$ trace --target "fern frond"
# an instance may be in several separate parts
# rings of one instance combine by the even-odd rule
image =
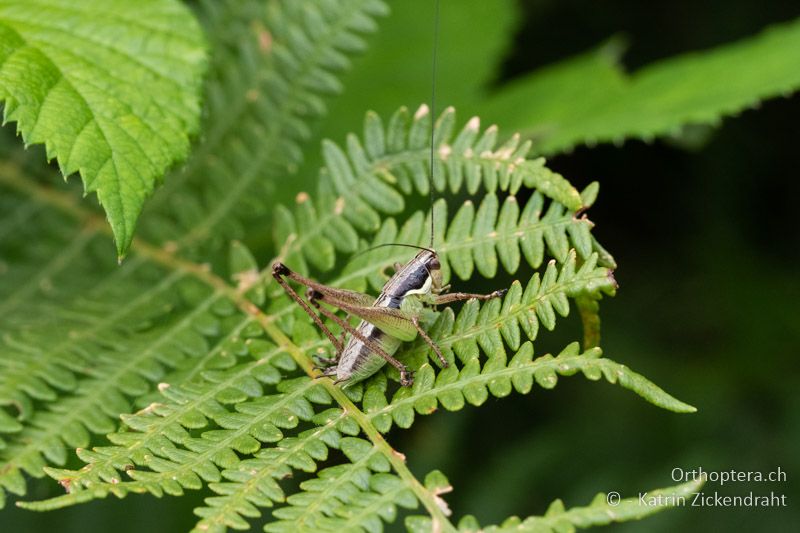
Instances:
[[[129,429],[108,436],[115,445],[78,451],[87,466],[78,471],[47,469],[48,473],[60,479],[72,492],[48,503],[28,505],[37,509],[68,505],[111,494],[123,497],[126,493],[178,494],[207,484],[218,494],[200,511],[209,526],[239,526],[259,508],[282,500],[284,494],[275,492],[273,479],[285,476],[286,468],[313,471],[342,434],[359,434],[369,424],[378,429],[410,424],[408,410],[441,402],[454,401],[453,391],[475,404],[482,388],[498,393],[491,383],[509,379],[501,369],[487,381],[472,379],[481,347],[491,357],[481,372],[485,375],[507,345],[517,348],[520,329],[535,338],[539,321],[552,328],[555,313],[567,314],[566,298],[612,290],[613,282],[607,269],[596,266],[595,254],[580,263],[574,250],[560,266],[552,260],[541,279],[536,275],[524,292],[518,283],[502,303],[496,300],[481,308],[469,303],[457,317],[446,311],[430,331],[452,359],[451,351],[464,362],[456,381],[464,380],[464,387],[442,390],[442,399],[428,385],[434,374],[423,351],[416,345],[403,356],[418,373],[418,385],[407,402],[402,392],[385,404],[398,407],[374,415],[370,411],[355,427],[349,417],[342,418],[330,431],[315,431],[327,424],[325,416],[339,417],[342,411],[328,408],[330,391],[304,378],[292,380],[304,355],[292,355],[260,338],[265,331],[246,314],[237,313],[229,301],[231,293],[192,285],[180,291],[180,299],[173,298],[184,277],[197,271],[179,269],[160,281],[173,309],[185,302],[172,323],[153,328],[152,335],[168,335],[179,322],[199,336],[199,343],[191,337],[179,339],[198,359],[198,365],[187,372],[179,370],[185,360],[166,362],[163,369],[145,374],[136,389],[121,389],[123,399],[148,393],[149,384],[161,378],[170,367],[178,381],[160,387],[167,400],[154,403],[136,415],[123,417]],[[375,524],[376,517],[391,518],[376,510],[407,501],[408,482],[399,487],[393,480],[385,491],[375,488],[369,505],[337,524]],[[126,325],[118,342],[119,355],[134,346],[133,358],[142,363],[150,359],[135,349],[133,329],[145,319],[151,324],[161,316],[149,314]],[[293,320],[288,331],[303,354],[319,346],[317,335],[304,330],[304,321]],[[233,271],[258,276],[252,256],[235,246]],[[408,239],[425,231],[423,213],[416,213],[404,224],[399,237]],[[367,387],[364,397],[365,408],[387,389],[385,374],[379,374]],[[116,349],[111,351],[107,361],[100,359],[102,372],[120,365]],[[80,385],[99,386],[106,374],[81,377]],[[289,309],[283,299],[270,303],[275,310],[272,321]],[[109,321],[116,326],[125,316],[138,317],[131,308]],[[596,367],[615,375],[622,370],[604,362]],[[438,202],[436,216],[445,221],[444,202]],[[143,349],[155,341],[148,335],[138,339]],[[71,406],[88,413],[89,405],[77,400]],[[239,287],[243,294],[251,294],[252,280]],[[127,273],[135,278],[140,268],[132,263]],[[579,365],[565,370],[594,372]],[[390,220],[382,226],[388,231],[397,226]],[[642,391],[652,384],[637,382]],[[118,284],[108,282],[105,290]],[[242,361],[252,355],[256,361]],[[449,319],[454,328],[445,327]]]
[[[27,418],[25,427],[0,455],[4,463],[0,486],[25,488],[11,481],[19,479],[19,472],[23,470],[35,477],[41,477],[45,459],[52,464],[63,464],[66,459],[66,448],[86,447],[90,441],[89,433],[107,433],[113,430],[120,414],[130,410],[130,398],[146,393],[154,382],[163,376],[166,368],[175,367],[193,355],[192,351],[203,352],[206,344],[203,334],[197,331],[201,327],[209,328],[214,319],[211,310],[220,299],[212,294],[176,322],[149,334],[134,335],[135,327],[127,331],[120,329],[118,321],[131,320],[131,325],[141,327],[143,316],[136,316],[136,306],[143,304],[134,300],[131,306],[123,306],[119,313],[109,312],[109,323],[99,322],[85,329],[81,335],[73,334],[68,342],[52,350],[54,359],[38,370],[50,381],[21,381],[34,366],[34,361],[26,361],[3,377],[1,391],[22,387],[17,393],[26,392],[34,399],[47,401],[34,411],[29,400],[23,396],[18,405],[32,407],[21,414]],[[161,291],[172,290],[180,275],[171,275],[151,291],[144,292],[143,298],[154,297],[146,303],[153,304]],[[30,357],[34,355],[32,338],[26,338],[27,344],[13,342],[9,336],[6,340],[9,349],[16,349]],[[117,350],[103,346],[103,335],[123,335],[117,342],[124,342],[126,350]],[[72,355],[69,368],[65,368],[64,354]],[[23,385],[31,382],[39,387],[35,389]],[[15,402],[21,397],[12,395],[10,401]],[[69,394],[62,390],[66,385],[70,387]],[[93,353],[90,363],[88,353]]]
[[[478,357],[471,358],[459,368],[456,363],[436,374],[427,362],[418,368],[413,389],[398,389],[389,403],[380,391],[380,386],[368,388],[364,395],[364,408],[379,431],[386,432],[395,424],[405,429],[413,424],[416,413],[423,415],[434,413],[440,405],[449,411],[461,410],[466,403],[479,407],[491,396],[503,398],[515,390],[521,394],[529,393],[534,383],[545,389],[553,388],[557,383],[558,376],[570,376],[580,372],[590,380],[606,379],[636,393],[655,405],[676,412],[694,412],[695,408],[677,400],[638,374],[618,363],[601,357],[602,351],[597,347],[581,354],[578,343],[572,343],[555,357],[548,354],[534,360],[532,344],[526,341],[509,361],[502,347],[490,354],[482,366]]]
[[[211,291],[188,280],[186,271],[167,272],[137,257],[116,268],[97,258],[107,256],[106,250],[93,250],[101,239],[97,237],[70,260],[58,255],[35,276],[36,286],[21,284],[6,295],[5,305],[13,320],[3,323],[3,355],[0,359],[0,404],[8,406],[24,424],[22,431],[14,424],[0,426],[0,432],[14,432],[0,456],[3,466],[0,472],[0,486],[17,493],[24,493],[23,471],[34,477],[41,477],[43,464],[63,465],[68,449],[90,445],[90,433],[106,433],[113,430],[120,414],[130,410],[131,399],[146,393],[171,369],[178,368],[190,359],[216,353],[209,348],[209,338],[218,334],[231,310],[231,304]],[[104,282],[84,290],[83,276],[75,277],[69,267],[108,275]],[[28,291],[31,286],[36,298],[14,296]],[[58,287],[52,293],[41,296],[43,287]],[[46,266],[59,263],[59,269]]]
[[[207,486],[213,493],[198,510],[198,531],[244,528],[266,508],[276,507],[269,530],[324,529],[378,531],[403,508],[424,507],[438,528],[451,526],[441,493],[448,489],[440,474],[421,483],[383,437],[394,425],[404,427],[441,405],[450,410],[539,386],[554,387],[558,377],[579,373],[627,387],[660,406],[683,412],[691,409],[622,365],[601,357],[599,347],[581,353],[574,343],[557,356],[534,357],[531,341],[568,313],[571,301],[613,293],[612,259],[595,240],[583,211],[595,201],[596,184],[580,193],[539,159],[527,160],[529,146],[515,137],[500,145],[496,127],[483,130],[474,118],[458,131],[450,108],[435,121],[433,185],[438,192],[461,192],[472,198],[449,214],[446,199],[435,202],[436,240],[446,277],[495,276],[501,267],[513,274],[525,263],[540,271],[526,283],[514,283],[505,299],[422,315],[426,326],[452,365],[436,371],[422,342],[408,343],[396,354],[416,372],[415,387],[401,390],[391,367],[347,391],[317,376],[311,354],[326,352],[326,346],[307,318],[277,288],[269,274],[272,260],[283,259],[299,270],[315,269],[338,286],[379,288],[385,282],[384,267],[407,258],[399,248],[381,248],[355,258],[333,274],[337,255],[392,241],[427,244],[429,221],[417,208],[428,189],[430,112],[423,106],[412,116],[402,108],[385,124],[374,114],[367,115],[363,137],[349,136],[343,148],[327,141],[322,147],[326,163],[316,194],[299,193],[294,209],[272,208],[273,192],[295,172],[316,117],[324,113],[326,95],[339,91],[339,76],[386,8],[380,0],[322,0],[318,2],[205,2],[198,9],[213,42],[207,130],[185,170],[173,174],[153,201],[131,259],[117,267],[102,249],[106,225],[71,196],[40,187],[13,162],[0,168],[0,274],[1,348],[0,365],[0,506],[5,492],[25,493],[25,475],[50,474],[69,491],[64,496],[23,506],[42,510],[126,494],[178,495]],[[253,255],[243,244],[233,243],[227,272],[223,266],[229,237],[243,235],[243,223],[275,210],[275,258],[269,259],[268,239]],[[70,446],[86,465],[76,470],[64,468]],[[310,477],[298,487],[283,481],[290,474]]]
[[[296,363],[282,351],[262,339],[251,337],[244,342],[244,353],[258,359],[223,370],[208,370],[204,372],[202,384],[190,381],[180,385],[164,385],[160,387],[168,402],[153,403],[136,414],[123,416],[124,423],[133,430],[109,434],[109,440],[119,446],[110,446],[89,451],[82,449],[79,453],[88,464],[85,468],[63,479],[73,491],[91,487],[104,482],[115,482],[122,479],[121,471],[168,447],[174,449],[189,437],[188,430],[203,429],[213,424],[224,428],[232,422],[226,405],[238,404],[247,400],[264,402],[270,398],[263,395],[262,384],[274,384],[281,380],[281,370],[293,370]],[[270,441],[282,439],[282,434],[275,423],[265,423],[252,431]],[[297,397],[302,398],[312,384],[308,382],[306,388],[294,387],[278,408]],[[225,461],[230,461],[234,440],[229,448],[218,447],[219,456]],[[204,477],[216,482],[219,473],[210,473],[206,469]],[[216,438],[223,435],[218,433],[207,436]],[[299,422],[296,416],[292,419],[295,425]],[[208,465],[197,459],[196,464]],[[290,427],[284,420],[282,427]],[[127,490],[129,486],[122,486],[122,490]],[[271,396],[274,401],[279,396]],[[202,443],[194,443],[201,448]]]
[[[261,515],[259,508],[272,507],[274,503],[285,500],[285,495],[277,481],[291,475],[294,469],[312,472],[316,469],[316,461],[327,458],[327,447],[344,447],[342,435],[345,431],[358,434],[358,427],[348,424],[340,410],[330,409],[315,416],[317,427],[302,433],[297,438],[288,438],[279,442],[276,447],[263,450],[252,459],[246,459],[235,467],[222,471],[223,481],[210,484],[211,490],[220,495],[204,499],[205,506],[194,511],[202,518],[195,527],[194,531],[223,531],[226,526],[244,530],[249,526],[243,517],[257,517]]]
[[[102,465],[87,476],[84,471],[46,469],[49,474],[59,479],[71,492],[65,497],[58,498],[46,505],[52,508],[74,503],[82,498],[80,492],[89,491],[95,499],[112,494],[120,498],[131,492],[142,493],[180,495],[186,489],[199,489],[205,482],[216,483],[222,480],[220,469],[227,471],[230,479],[232,469],[242,464],[237,454],[270,458],[269,449],[261,450],[260,442],[277,442],[275,450],[285,455],[280,461],[270,462],[270,473],[282,478],[287,474],[286,466],[314,471],[315,461],[327,458],[327,442],[332,438],[327,431],[310,430],[284,439],[282,431],[296,428],[301,421],[310,421],[314,416],[313,403],[330,403],[330,399],[321,386],[306,378],[282,381],[279,393],[239,404],[234,412],[222,408],[213,413],[195,413],[193,420],[184,412],[180,424],[172,427],[173,431],[158,435],[148,449],[142,448],[139,435],[131,431],[111,435],[112,441],[129,448],[128,463],[107,466],[109,459],[122,447],[104,447],[91,450],[79,450],[79,456],[91,465]],[[145,431],[161,422],[156,418],[169,416],[180,409],[173,405],[154,405],[150,411],[126,418],[132,430]],[[204,432],[198,437],[191,437],[184,426],[190,427],[207,416],[215,419],[221,428]],[[119,470],[123,470],[134,481],[122,481]]]
[[[319,190],[314,201],[305,192],[298,195],[294,213],[279,207],[275,220],[274,240],[277,246],[288,245],[279,255],[303,271],[306,260],[323,271],[332,268],[336,251],[347,253],[357,250],[360,233],[373,233],[380,228],[381,214],[399,214],[406,208],[406,197],[416,191],[423,195],[429,193],[430,112],[424,104],[411,118],[405,108],[398,109],[385,127],[378,114],[368,113],[364,124],[363,141],[352,135],[348,136],[346,150],[327,140],[323,145],[325,167],[321,173]],[[470,203],[463,206],[453,238],[464,237],[467,247],[472,235],[455,235],[458,230],[487,240],[476,250],[476,255],[490,251],[497,232],[505,231],[502,263],[511,272],[515,272],[519,254],[511,250],[520,240],[526,255],[535,267],[541,262],[540,238],[544,235],[553,254],[563,261],[570,244],[586,256],[591,252],[590,221],[572,216],[576,211],[590,206],[564,178],[546,168],[543,159],[526,160],[531,143],[520,143],[519,136],[513,136],[503,145],[497,146],[498,130],[493,126],[481,132],[478,117],[473,117],[454,138],[455,111],[450,107],[437,119],[434,134],[435,188],[440,192],[465,190],[472,196],[481,188],[491,193],[498,191],[510,193],[497,220],[498,198],[492,194],[476,215]],[[525,227],[525,223],[536,223],[544,206],[544,196],[553,199],[545,219],[567,218],[561,224],[537,234],[534,228]],[[521,216],[514,195],[523,185],[538,192]],[[470,263],[465,263],[469,249],[459,254],[462,280],[469,276]],[[521,238],[523,232],[530,235],[530,241]]]
[[[394,522],[396,506],[415,508],[418,504],[413,492],[395,475],[390,473],[391,466],[387,459],[369,442],[355,437],[343,437],[337,446],[350,462],[320,470],[315,478],[301,483],[302,492],[290,496],[285,500],[289,505],[279,508],[272,513],[277,520],[266,525],[264,531],[285,532],[316,530],[330,530],[347,531],[361,527],[371,531],[381,531],[383,521]],[[252,499],[246,492],[238,491],[228,496],[207,499],[207,503],[217,504],[222,501],[232,508],[230,500],[235,497]],[[203,508],[197,512],[205,518],[197,524],[196,531],[213,530],[213,525],[207,529],[210,524]],[[212,487],[215,491],[224,493],[237,487]],[[251,483],[256,475],[260,476],[264,473],[260,470],[249,475],[246,482]],[[210,507],[211,517],[219,517],[218,508]],[[273,456],[283,450],[276,450]]]
[[[285,369],[292,370],[295,366],[282,350],[256,339],[250,339],[258,360],[221,371],[204,371],[201,382],[161,388],[168,402],[154,404],[136,415],[122,418],[131,429],[108,436],[117,446],[78,451],[88,465],[79,471],[45,470],[70,488],[71,494],[37,506],[41,508],[84,502],[86,490],[94,497],[141,492],[178,494],[206,483],[220,495],[207,499],[207,508],[200,509],[202,528],[243,527],[245,518],[259,515],[258,507],[269,507],[285,497],[276,481],[296,469],[314,472],[317,461],[327,458],[327,447],[338,448],[341,434],[357,435],[361,429],[339,408],[317,411],[310,402],[324,407],[332,400],[319,385],[306,378],[279,381],[277,394],[262,395],[261,383],[275,383],[280,377],[270,367],[281,360]],[[548,321],[554,305],[562,315],[567,312],[560,302],[569,295],[592,294],[614,288],[607,271],[590,260],[576,271],[574,253],[559,273],[553,261],[541,281],[535,275],[524,292],[518,283],[503,302],[469,303],[456,318],[450,310],[442,314],[430,332],[451,361],[451,366],[436,375],[419,345],[401,357],[418,372],[414,388],[397,390],[389,402],[386,397],[387,381],[382,373],[367,383],[362,404],[368,420],[380,431],[387,432],[394,423],[404,428],[412,425],[415,411],[425,415],[435,410],[438,402],[450,410],[461,409],[466,402],[480,406],[490,393],[500,398],[510,393],[512,386],[522,393],[530,392],[534,381],[547,389],[556,385],[557,375],[571,375],[579,371],[591,379],[605,378],[633,390],[659,406],[684,412],[692,409],[623,366],[600,357],[599,348],[580,355],[576,342],[556,357],[546,356],[533,360],[531,343],[524,343],[508,363],[502,338],[492,332],[503,331],[509,345],[519,344],[518,336],[507,332],[521,321]],[[380,500],[412,503],[401,487],[393,483],[392,488],[362,501]],[[306,340],[305,352],[319,346],[317,336],[300,322],[294,322],[295,333]],[[284,435],[304,419],[317,426],[293,436]],[[376,513],[363,509],[349,520],[375,521]],[[286,510],[275,515],[283,520],[299,518],[295,511]],[[481,367],[479,345],[489,358]],[[539,328],[523,328],[535,338]],[[240,462],[236,454],[255,457]],[[455,362],[453,353],[462,361],[461,369]],[[134,481],[122,481],[123,472]],[[328,517],[340,514],[329,509]],[[359,386],[352,393],[361,397]],[[200,437],[191,436],[201,429]]]
[[[93,394],[102,390],[107,400],[122,389],[140,396],[149,389],[125,387],[137,372],[147,380],[138,384],[151,387],[167,369],[152,372],[153,358],[167,347],[135,331],[144,323],[139,315],[170,311],[177,318],[177,278],[166,276],[172,283],[142,292],[139,287],[152,284],[149,279],[165,276],[147,261],[129,260],[121,271],[104,273],[97,265],[106,263],[84,252],[106,237],[98,236],[93,225],[88,231],[74,232],[75,222],[54,221],[47,225],[54,217],[43,217],[36,237],[18,233],[5,249],[22,250],[24,244],[53,233],[53,246],[41,248],[43,259],[20,257],[4,280],[25,280],[2,285],[12,291],[3,305],[11,316],[7,343],[12,352],[0,360],[0,405],[15,405],[25,418],[32,416],[33,399],[49,402],[60,398],[59,406],[47,406],[15,440],[0,455],[6,466],[0,475],[0,485],[20,490],[19,468],[40,477],[44,454],[57,465],[65,459],[64,436],[71,447],[88,445],[87,428],[106,432],[109,425],[86,420],[107,415],[113,419],[127,410],[128,395],[106,403]],[[229,116],[227,102],[245,102],[240,114],[259,128],[271,123],[273,140],[248,128],[246,122],[219,122],[222,129],[199,148],[186,172],[176,174],[175,185],[196,179],[212,190],[217,183],[224,190],[175,195],[168,206],[154,199],[151,231],[143,230],[157,242],[179,238],[183,244],[204,235],[211,228],[228,234],[233,217],[218,223],[245,192],[230,188],[227,169],[210,180],[205,165],[219,150],[238,164],[250,163],[243,179],[255,182],[265,166],[265,161],[279,162],[286,153],[297,153],[300,148],[280,145],[276,140],[286,138],[292,121],[300,124],[323,109],[314,80],[324,79],[323,70],[335,71],[347,63],[346,55],[363,46],[356,33],[374,29],[371,19],[385,10],[378,0],[355,0],[347,2],[329,2],[327,6],[272,5],[267,13],[244,11],[235,15],[207,4],[206,21],[237,20],[246,13],[257,13],[265,25],[239,35],[234,41],[255,54],[245,55],[258,61],[243,64],[250,81],[238,86],[239,77],[220,78],[233,91],[255,89],[272,96],[270,102],[238,97],[215,100],[219,116]],[[173,338],[183,348],[168,347],[172,356],[186,350],[196,353],[209,350],[202,334],[166,329],[161,339]],[[42,286],[58,283],[60,290],[44,304],[31,304],[33,294],[40,294]],[[119,371],[119,360],[128,352],[145,370]],[[264,141],[251,147],[259,155],[255,161],[241,153],[241,139]],[[241,63],[228,60],[224,46],[215,49],[214,68]],[[275,55],[257,51],[266,38],[274,46]],[[219,200],[216,222],[202,214]],[[99,340],[116,337],[115,350],[107,351]],[[283,92],[267,90],[282,79],[288,84]],[[50,338],[59,331],[65,341],[54,348]],[[107,281],[93,288],[85,283],[104,275]],[[41,339],[22,332],[31,330],[49,333]],[[37,199],[28,197],[18,205],[38,205]],[[76,397],[62,398],[61,390],[75,391]],[[169,211],[172,221],[158,215],[157,211]],[[75,408],[65,418],[61,405]],[[92,272],[92,276],[74,276],[74,272]],[[209,319],[199,316],[198,330]],[[274,147],[276,152],[264,153],[263,146]],[[86,364],[89,353],[97,366]],[[185,322],[184,330],[192,329],[191,321]],[[285,120],[275,120],[276,109]],[[98,352],[112,355],[97,359]],[[308,32],[312,41],[301,39]]]
[[[111,494],[122,497],[131,492],[149,492],[159,496],[163,494],[182,494],[185,489],[198,489],[205,482],[222,496],[207,499],[208,508],[197,512],[204,517],[203,523],[212,528],[241,521],[239,513],[250,516],[248,500],[263,506],[271,505],[270,501],[283,499],[282,491],[272,478],[282,479],[296,469],[314,472],[317,461],[326,459],[328,447],[339,447],[340,433],[355,434],[360,430],[343,416],[341,410],[327,409],[315,414],[315,405],[326,405],[332,400],[320,385],[307,378],[280,381],[278,393],[236,402],[246,386],[253,395],[253,384],[244,384],[245,378],[253,379],[253,372],[239,372],[211,387],[217,394],[205,390],[200,395],[194,387],[183,387],[167,393],[171,401],[164,404],[154,404],[142,412],[124,419],[131,430],[108,436],[118,446],[79,451],[79,456],[90,464],[78,471],[47,469],[48,473],[59,479],[70,490],[70,494],[45,503],[42,508],[52,508],[84,501],[86,491],[95,499]],[[283,434],[296,428],[301,421],[313,421],[315,427],[287,437]],[[193,438],[188,431],[204,428],[212,420],[219,429],[211,429]],[[235,410],[230,411],[221,404],[222,400],[236,403]],[[260,375],[270,381],[274,379],[274,370]],[[135,481],[122,481],[122,470]],[[231,386],[239,382],[238,393],[231,394]],[[254,457],[240,461],[237,454]],[[274,443],[273,447],[262,447],[261,443]]]
[[[574,211],[582,207],[580,195],[563,177],[545,168],[543,159],[527,160],[530,142],[521,142],[517,134],[498,146],[498,128],[492,125],[481,133],[479,117],[472,117],[454,138],[456,115],[452,107],[446,109],[437,119],[433,129],[434,165],[433,177],[429,171],[431,118],[428,106],[423,103],[411,118],[406,108],[398,109],[385,127],[377,113],[368,113],[364,123],[363,143],[354,135],[348,135],[346,152],[330,141],[323,141],[325,169],[330,175],[338,193],[343,194],[355,183],[357,177],[367,184],[377,184],[376,177],[390,183],[396,183],[401,191],[408,195],[415,187],[422,195],[428,194],[431,182],[436,190],[443,192],[448,188],[453,194],[464,188],[473,196],[481,187],[490,192],[501,190],[515,194],[522,185],[540,190]],[[376,189],[365,200],[382,211],[391,213],[392,205],[380,195],[382,189]]]
[[[80,235],[71,242],[67,241],[67,249],[71,249],[77,241],[83,257],[58,255],[33,276],[36,286],[22,283],[6,294],[5,311],[14,316],[5,332],[5,342],[10,353],[0,364],[6,367],[0,378],[0,403],[16,405],[24,418],[32,414],[31,399],[53,401],[57,390],[71,390],[76,386],[75,371],[86,372],[85,358],[104,336],[112,333],[129,335],[146,321],[174,306],[172,291],[181,275],[168,276],[149,290],[120,306],[117,299],[122,294],[132,294],[135,289],[128,277],[139,265],[132,264],[108,275],[108,284],[99,285],[92,289],[71,309],[57,308],[57,304],[64,304],[64,295],[75,296],[71,291],[85,287],[80,280],[73,284],[66,266],[89,267],[96,256],[86,248],[92,243],[83,241]],[[39,302],[26,296],[32,290],[38,297],[43,291],[43,287],[58,287],[50,301]],[[155,269],[143,268],[136,280],[150,282]],[[33,325],[45,325],[48,336],[32,330]],[[56,333],[63,334],[63,340],[54,343],[52,336]]]
[[[431,333],[449,359],[454,359],[453,352],[463,361],[477,358],[479,346],[491,354],[503,350],[503,338],[512,349],[518,349],[520,342],[520,326],[530,339],[536,339],[540,320],[551,330],[555,324],[555,310],[562,315],[568,314],[567,296],[613,290],[613,281],[606,268],[597,267],[591,258],[576,271],[574,252],[572,258],[559,270],[552,261],[542,279],[536,274],[524,291],[519,283],[514,284],[502,304],[497,300],[487,303],[481,308],[474,302],[469,302],[456,319],[451,310],[445,310],[431,329]],[[255,396],[261,391],[254,382],[254,377],[263,382],[275,382],[279,376],[272,367],[294,370],[293,361],[272,345],[251,336],[237,352],[247,349],[259,358],[257,362],[244,363],[222,371],[207,371],[202,374],[207,385],[195,389],[192,383],[163,389],[163,393],[180,404],[180,412],[193,422],[191,428],[205,427],[209,420],[197,421],[197,413],[214,412],[222,398],[227,403],[243,402],[249,396],[243,391],[250,390]],[[147,429],[132,441],[126,440],[126,445],[134,450],[151,449],[158,444],[151,444],[150,437],[157,441],[163,433],[182,435],[180,418],[171,416],[171,413],[151,413],[146,410]],[[117,448],[114,455],[105,452],[106,460],[97,470],[133,461],[133,452]],[[69,480],[72,486],[99,481],[108,475],[98,477],[93,468],[87,468],[78,476]],[[406,358],[412,365],[421,366],[425,360],[424,352],[418,347],[407,353]],[[135,428],[142,425],[138,416],[124,419],[127,424]],[[112,435],[111,440],[119,438]]]

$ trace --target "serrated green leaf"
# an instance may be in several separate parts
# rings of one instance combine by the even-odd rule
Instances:
[[[622,141],[627,138],[651,139],[657,136],[679,135],[683,127],[702,124],[716,126],[722,118],[752,107],[762,100],[788,95],[800,88],[800,21],[796,20],[766,29],[758,35],[702,52],[694,52],[656,62],[627,76],[618,64],[622,46],[616,39],[596,50],[533,73],[498,91],[483,108],[483,114],[502,124],[509,124],[535,138],[535,152],[547,154],[566,151],[577,145]]]
[[[63,0],[31,1],[4,1],[0,7],[0,100],[4,101],[4,122],[14,121],[26,144],[45,144],[48,158],[56,158],[65,177],[80,171],[86,192],[96,192],[114,233],[119,256],[124,256],[133,238],[135,225],[143,204],[170,165],[187,157],[190,135],[196,132],[200,110],[199,99],[200,81],[206,64],[202,32],[188,9],[176,0],[151,0],[134,4],[120,0],[101,3]]]

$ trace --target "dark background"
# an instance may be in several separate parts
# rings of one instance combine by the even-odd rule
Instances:
[[[606,355],[633,368],[679,398],[699,408],[697,415],[678,415],[657,409],[618,387],[577,377],[561,379],[556,389],[487,402],[484,407],[420,418],[411,432],[393,431],[389,440],[409,455],[411,469],[420,476],[436,467],[448,475],[456,490],[447,496],[456,516],[474,512],[483,524],[495,523],[511,514],[542,514],[551,500],[561,497],[568,506],[587,504],[596,492],[613,490],[630,497],[643,490],[672,485],[672,468],[753,471],[785,470],[786,483],[706,485],[705,492],[732,495],[786,493],[788,509],[687,508],[665,512],[641,522],[611,528],[632,531],[782,531],[800,526],[796,475],[800,477],[800,397],[797,393],[800,339],[800,277],[797,269],[800,241],[795,204],[800,196],[799,96],[766,102],[760,108],[726,120],[702,145],[686,151],[672,143],[627,141],[622,147],[602,146],[552,158],[548,164],[579,186],[600,180],[602,193],[590,213],[597,237],[617,258],[618,296],[602,302],[603,340]],[[529,1],[524,4],[525,19],[501,74],[506,79],[591,48],[614,34],[622,33],[631,45],[623,60],[628,70],[682,52],[705,48],[754,34],[767,25],[799,16],[797,2],[714,1],[700,2],[640,2],[632,1]],[[11,509],[2,511],[3,531],[176,531],[189,529],[194,522],[190,511],[204,495],[198,493],[179,500],[130,497],[123,501],[104,501],[43,515]],[[573,322],[536,342],[537,353],[558,349],[579,330]],[[28,499],[40,499],[57,490],[49,479],[32,485]]]
[[[418,471],[440,467],[457,489],[448,498],[456,512],[474,512],[483,524],[496,522],[511,514],[543,513],[550,500],[560,496],[568,506],[587,504],[596,492],[616,490],[624,496],[672,484],[672,468],[770,472],[780,467],[786,474],[786,483],[706,483],[705,494],[787,494],[788,509],[688,508],[664,512],[643,521],[610,528],[633,531],[784,531],[800,527],[796,476],[800,475],[800,398],[797,393],[800,347],[800,239],[796,203],[800,194],[798,145],[800,97],[765,102],[760,108],[729,119],[702,144],[686,151],[669,142],[627,141],[623,147],[601,146],[548,159],[549,165],[580,187],[598,179],[602,193],[590,213],[598,240],[613,253],[619,265],[615,275],[620,285],[617,296],[601,303],[605,355],[628,365],[700,411],[693,415],[675,415],[645,404],[620,388],[574,378],[562,379],[554,391],[536,391],[530,396],[491,401],[484,408],[427,417],[408,438],[407,450],[426,445],[434,450]],[[630,72],[650,62],[687,51],[711,47],[755,33],[765,26],[796,17],[800,11],[792,2],[554,2],[525,2],[526,20],[502,73],[505,79],[582,51],[618,32],[631,44],[623,62]],[[536,352],[559,349],[572,333],[561,328],[536,344]],[[509,437],[508,427],[527,428]]]

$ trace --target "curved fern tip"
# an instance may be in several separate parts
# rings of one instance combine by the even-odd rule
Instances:
[[[685,414],[697,413],[697,408],[689,404],[676,399],[674,397],[670,397],[672,401],[667,405],[659,405],[662,407],[676,413]]]
[[[104,497],[106,493],[99,491],[86,490],[62,495],[43,500],[35,501],[18,501],[15,505],[20,508],[33,511],[49,511],[63,508],[91,501],[91,500]]]

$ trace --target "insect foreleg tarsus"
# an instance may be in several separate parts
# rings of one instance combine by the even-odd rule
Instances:
[[[488,300],[502,297],[507,293],[508,289],[502,289],[486,294],[480,294],[457,292],[456,293],[442,294],[435,296],[434,303],[435,305],[439,305],[459,301],[468,300],[474,298],[480,300]]]

